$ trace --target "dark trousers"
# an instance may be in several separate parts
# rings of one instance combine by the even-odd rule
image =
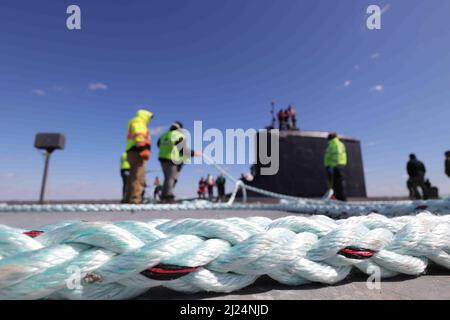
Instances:
[[[153,197],[156,200],[160,200],[162,192],[162,188],[163,189],[161,185],[157,185],[159,186],[156,186],[154,190]]]
[[[208,185],[207,190],[208,188],[208,195],[209,199],[212,199],[213,198],[213,194],[214,186]]]
[[[328,173],[328,178],[331,186],[334,192],[336,199],[342,201],[347,201],[347,199],[345,189],[346,185],[345,182],[344,167],[342,166],[336,166],[338,167],[331,168],[327,171]]]
[[[225,197],[225,186],[223,185],[219,185],[217,186],[218,190],[218,199],[221,200]]]
[[[288,122],[285,120],[279,120],[279,130],[281,131],[288,130]]]
[[[409,178],[408,183],[408,188],[410,192],[410,196],[415,199],[428,199],[428,188],[425,183],[425,174],[421,172],[419,172],[417,176],[413,176]],[[420,193],[418,189],[418,187],[420,187],[422,191],[422,196]]]
[[[176,164],[169,160],[160,160],[164,176],[164,180],[162,192],[162,199],[171,199],[171,200],[175,198],[174,191],[175,186],[178,180],[182,167],[182,165]]]
[[[292,128],[290,129],[297,129],[297,123],[295,115],[294,117],[293,115],[291,119],[292,123]]]
[[[122,195],[122,202],[125,202],[127,189],[127,185],[129,174],[129,170],[127,169],[122,169],[121,172],[121,177],[123,182]]]
[[[206,195],[205,192],[198,191],[198,195],[199,199],[206,199]]]

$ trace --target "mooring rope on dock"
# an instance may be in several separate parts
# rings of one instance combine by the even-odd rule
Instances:
[[[394,201],[371,201],[345,202],[329,200],[320,200],[296,197],[277,193],[247,185],[242,181],[233,176],[207,156],[203,156],[206,162],[214,167],[234,183],[235,187],[227,203],[214,203],[206,200],[186,201],[175,204],[59,204],[19,204],[15,205],[5,204],[0,204],[0,212],[116,212],[165,211],[208,210],[280,210],[298,213],[326,215],[335,218],[379,213],[389,216],[394,216],[414,214],[422,210],[426,210],[438,214],[450,214],[450,198],[438,200]],[[272,198],[277,199],[281,202],[270,204],[245,202],[247,190]],[[236,203],[237,194],[240,189],[243,195],[244,203]]]
[[[126,299],[135,297],[156,286],[163,286],[177,291],[188,292],[208,291],[219,292],[231,292],[250,285],[260,276],[266,275],[283,284],[296,285],[312,282],[333,284],[345,279],[353,267],[371,275],[377,269],[382,278],[391,277],[398,274],[419,275],[425,272],[429,260],[450,270],[450,215],[439,216],[424,212],[418,215],[390,218],[377,214],[334,221],[326,216],[301,217],[293,216],[272,220],[268,218],[191,219],[171,220],[159,219],[146,222],[127,221],[110,223],[102,222],[61,222],[32,230],[26,230],[0,225],[0,299],[31,299],[52,298],[75,299]]]
[[[0,205],[0,212],[70,212],[130,212],[163,211],[228,210],[244,210],[248,211],[279,210],[295,213],[310,214],[319,214],[328,216],[334,218],[365,215],[372,213],[379,213],[388,216],[397,216],[415,214],[421,211],[426,210],[438,214],[450,214],[450,199],[434,200],[425,200],[393,202],[381,202],[347,203],[336,201],[325,200],[317,201],[299,199],[296,201],[291,201],[283,200],[279,203],[270,204],[258,203],[213,203],[205,200],[187,201],[177,204],[143,204],[139,205],[125,204],[46,204],[42,205],[32,204],[10,205]]]

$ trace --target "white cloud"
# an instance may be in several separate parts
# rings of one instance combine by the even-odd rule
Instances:
[[[377,53],[373,53],[371,56],[371,59],[377,59],[382,55],[380,53],[376,52]]]
[[[38,96],[45,96],[46,92],[44,90],[40,89],[35,89],[31,91],[33,92],[31,93],[33,93]]]
[[[107,85],[103,83],[99,82],[97,83],[90,83],[88,87],[90,91],[104,90],[108,89],[108,85]]]
[[[375,85],[372,87],[370,89],[371,92],[383,92],[384,90],[384,85],[380,84],[376,85]]]
[[[56,85],[55,84],[52,88],[54,91],[59,92],[60,92],[64,91],[64,87]]]
[[[347,80],[345,81],[340,85],[336,87],[339,89],[344,88],[346,87],[349,87],[352,83],[352,81],[351,80]]]

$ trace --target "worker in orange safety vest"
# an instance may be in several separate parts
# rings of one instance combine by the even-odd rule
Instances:
[[[130,167],[130,171],[127,183],[125,203],[138,204],[142,203],[142,195],[145,188],[145,180],[147,163],[150,158],[151,144],[151,140],[148,127],[149,122],[153,117],[153,113],[147,110],[142,109],[137,111],[136,115],[129,121],[126,150]]]

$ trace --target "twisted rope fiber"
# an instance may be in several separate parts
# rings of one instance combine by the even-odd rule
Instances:
[[[100,222],[80,222],[68,221],[42,227],[32,232],[0,225],[0,299],[126,299],[135,297],[156,286],[163,286],[177,291],[188,292],[208,291],[219,292],[231,292],[250,285],[260,276],[267,275],[281,283],[289,285],[299,285],[311,282],[333,284],[345,279],[353,267],[371,275],[375,266],[380,268],[382,279],[400,274],[419,275],[425,272],[429,260],[450,270],[450,216],[438,216],[424,211],[418,215],[390,218],[377,214],[350,218],[336,221],[324,216],[301,217],[293,216],[273,220],[259,217],[247,218],[209,219],[153,220],[146,222],[125,221],[112,223]],[[77,267],[81,272],[81,287],[72,290],[67,287],[67,280],[73,275],[68,271],[68,267]]]

